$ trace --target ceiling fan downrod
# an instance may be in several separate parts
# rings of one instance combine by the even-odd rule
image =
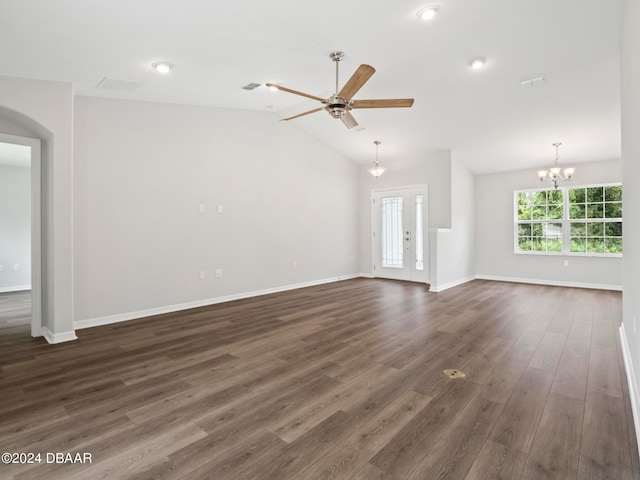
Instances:
[[[347,102],[338,95],[339,89],[339,63],[344,57],[344,52],[340,51],[335,51],[330,54],[330,58],[336,63],[335,86],[335,94],[325,102],[326,105],[325,110],[334,118],[339,118],[343,117],[347,108]]]
[[[334,61],[336,65],[335,88],[335,96],[337,97],[339,89],[339,63],[344,57],[344,52],[339,51],[335,51],[330,54],[330,58]]]

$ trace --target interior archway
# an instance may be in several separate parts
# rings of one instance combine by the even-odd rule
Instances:
[[[42,216],[42,208],[45,195],[43,191],[43,150],[42,145],[50,134],[39,124],[33,120],[17,112],[0,107],[0,142],[30,147],[31,166],[30,170],[31,224],[30,240],[31,272],[31,335],[35,337],[43,335],[43,327],[46,323],[46,318],[43,318],[43,304],[45,300],[43,265],[44,224]]]

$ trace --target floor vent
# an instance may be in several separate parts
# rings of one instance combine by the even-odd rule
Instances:
[[[443,371],[443,374],[448,377],[457,379],[458,378],[462,378],[466,376],[464,372],[454,369],[448,369]]]

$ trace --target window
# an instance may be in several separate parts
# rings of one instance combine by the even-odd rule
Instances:
[[[423,245],[424,245],[423,234],[423,194],[418,194],[415,198],[416,209],[415,210],[416,217],[415,230],[416,228],[415,237],[415,270],[424,270]]]
[[[382,266],[388,268],[403,268],[403,255],[404,251],[403,236],[403,196],[387,197],[382,199],[381,208],[381,218]]]
[[[517,235],[518,239],[517,243],[519,252],[562,252],[562,225],[563,211],[562,192],[557,190],[537,190],[517,193]]]
[[[566,254],[604,256],[620,256],[622,252],[622,186],[618,184],[569,188],[515,191],[515,253],[550,254]]]
[[[616,185],[581,188],[573,188],[568,191],[569,202],[570,234],[570,251],[574,253],[579,252],[607,254],[622,254],[622,186]]]

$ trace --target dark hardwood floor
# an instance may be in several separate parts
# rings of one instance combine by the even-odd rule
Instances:
[[[41,453],[40,463],[0,465],[1,479],[196,479],[219,480],[352,479],[356,480],[497,479],[640,479],[637,448],[618,334],[621,317],[621,294],[616,292],[504,283],[477,280],[441,293],[429,293],[419,284],[369,279],[357,279],[78,331],[79,340],[55,346],[29,336],[28,293],[0,294],[0,452]],[[91,463],[52,463],[54,453],[91,454]],[[459,369],[467,376],[453,380],[442,373],[445,368]]]

